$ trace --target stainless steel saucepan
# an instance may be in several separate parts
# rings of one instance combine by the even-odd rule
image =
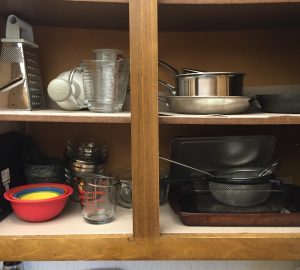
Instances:
[[[175,91],[175,96],[242,96],[243,87],[243,83],[244,73],[236,72],[206,72],[190,69],[185,68],[181,74],[174,68],[165,62],[160,60],[158,64],[169,70],[173,75],[177,86],[173,86],[164,82],[160,80],[159,82],[166,88],[171,91]]]

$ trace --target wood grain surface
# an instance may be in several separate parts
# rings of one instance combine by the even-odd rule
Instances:
[[[100,236],[75,236],[67,235],[63,237],[50,237],[36,236],[20,238],[0,237],[0,260],[31,260],[35,261],[44,260],[53,260],[57,261],[64,260],[201,260],[231,260],[235,259],[244,260],[266,260],[270,259],[283,260],[299,260],[300,256],[299,252],[300,240],[299,234],[245,234],[191,234],[163,235],[157,238],[133,238],[128,235]]]
[[[157,48],[158,44],[157,37],[157,4],[156,0],[133,0],[129,2],[130,24],[130,69],[131,105],[131,141],[132,163],[133,189],[133,211],[134,237],[141,238],[149,238],[159,236],[159,203],[158,174],[158,113],[157,66],[158,56]]]
[[[117,47],[129,51],[130,61],[131,114],[111,116],[93,115],[87,112],[69,113],[57,113],[52,111],[36,112],[0,112],[0,121],[33,122],[44,122],[43,124],[31,123],[27,124],[27,130],[35,135],[39,144],[44,145],[46,152],[50,153],[52,145],[45,143],[52,141],[51,122],[56,122],[55,127],[70,121],[79,126],[73,129],[76,134],[83,130],[79,128],[80,123],[88,123],[95,126],[86,129],[87,133],[97,132],[106,127],[105,136],[112,143],[119,139],[124,141],[116,143],[112,153],[117,153],[117,145],[122,147],[121,154],[111,162],[120,165],[129,163],[131,158],[133,182],[133,234],[93,235],[75,235],[53,236],[40,235],[20,236],[0,236],[0,259],[5,260],[201,260],[228,260],[232,259],[247,260],[281,259],[300,260],[300,233],[191,233],[161,234],[160,230],[158,177],[159,167],[158,155],[160,146],[167,153],[168,140],[174,136],[183,135],[189,136],[209,133],[211,128],[216,128],[213,134],[236,134],[245,128],[248,132],[254,124],[253,132],[265,131],[272,134],[282,134],[271,127],[275,126],[288,134],[280,139],[290,141],[281,147],[281,151],[288,162],[288,166],[298,167],[299,154],[294,147],[298,140],[300,118],[296,115],[278,115],[215,117],[178,116],[174,117],[164,116],[158,118],[157,84],[158,72],[157,67],[159,46],[161,56],[176,66],[197,64],[203,68],[245,68],[249,76],[248,86],[294,83],[299,83],[299,5],[300,1],[214,0],[158,0],[159,5],[166,17],[159,18],[156,0],[103,1],[93,0],[47,1],[30,0],[25,4],[20,0],[5,0],[1,2],[0,13],[2,25],[7,15],[14,12],[34,25],[36,40],[40,47],[41,69],[45,85],[61,72],[78,65],[81,59],[92,56],[92,49],[103,47]],[[246,20],[246,24],[238,24],[242,31],[219,31],[224,29],[234,30],[233,26]],[[53,137],[62,147],[65,134]],[[158,32],[158,24],[163,28],[176,31],[176,33]],[[194,22],[199,23],[199,13],[206,16],[203,24],[198,24],[194,27]],[[178,32],[182,26],[199,32]],[[248,28],[254,24],[259,30],[251,32]],[[252,14],[256,15],[261,21],[253,22]],[[224,17],[227,21],[227,27],[222,28]],[[293,176],[298,177],[298,172],[294,169]],[[232,13],[233,4],[239,4]],[[186,11],[181,18],[182,8]],[[227,6],[224,15],[224,7],[218,3]],[[131,148],[131,157],[127,155]],[[68,9],[67,13],[59,12]],[[274,32],[267,27],[275,28]],[[48,129],[42,125],[47,123]],[[291,130],[287,125],[294,126]],[[249,17],[242,17],[247,13]],[[234,15],[239,15],[238,20]]]

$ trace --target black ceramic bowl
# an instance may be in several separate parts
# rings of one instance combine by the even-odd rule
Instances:
[[[57,158],[50,158],[46,160],[48,161],[41,164],[26,164],[25,167],[24,171],[25,177],[27,183],[64,183],[65,181],[64,160]]]

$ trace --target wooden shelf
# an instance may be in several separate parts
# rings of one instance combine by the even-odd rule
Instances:
[[[159,30],[172,30],[181,31],[188,30],[193,31],[200,30],[232,30],[283,27],[300,27],[300,19],[298,15],[300,10],[300,1],[252,0],[237,0],[233,1],[229,0],[158,0],[158,8]],[[25,6],[22,0],[3,0],[0,9],[0,16],[6,17],[11,14],[14,14],[33,25],[46,26],[75,27],[81,28],[129,30],[129,0],[55,0],[55,5],[50,1],[28,0]],[[67,10],[67,12],[59,12],[62,10]]]
[[[167,116],[159,116],[159,124],[180,124],[203,125],[296,125],[300,124],[300,114],[287,114],[255,113],[250,114],[228,115],[199,115],[177,114],[170,114]]]
[[[193,115],[185,114],[163,113],[159,117],[159,123],[163,124],[182,125],[180,124],[197,125],[300,125],[300,114],[286,114],[264,113],[257,113],[233,115]],[[0,121],[33,122],[57,122],[80,123],[108,123],[131,124],[131,112],[107,113],[98,113],[87,111],[73,111],[71,112],[63,110],[38,110],[34,111],[20,110],[0,110]]]
[[[129,28],[129,13],[128,4],[129,0],[57,0],[53,1],[27,0],[25,5],[23,0],[1,0],[0,16],[6,17],[12,13],[33,25],[48,26],[56,26],[67,27],[112,29],[123,30]]]
[[[65,235],[93,235],[97,234],[106,235],[104,234],[128,235],[132,235],[132,211],[121,207],[117,207],[115,220],[107,224],[96,225],[87,223],[83,220],[81,212],[80,204],[75,202],[69,201],[61,214],[52,220],[45,222],[34,223],[23,221],[13,214],[11,214],[0,222],[0,238],[5,236],[16,237],[40,236],[55,237]]]
[[[87,123],[124,123],[126,124],[131,122],[131,116],[130,112],[110,113],[98,113],[87,111],[74,111],[70,112],[63,110],[38,110],[34,111],[18,110],[0,110],[0,121],[13,121],[36,122],[52,122]]]
[[[34,223],[23,221],[16,217],[13,213],[0,222],[0,260],[7,260],[10,258],[22,258],[22,260],[39,260],[42,258],[45,260],[56,260],[69,258],[76,260],[80,258],[84,259],[83,255],[91,258],[95,258],[114,256],[107,251],[103,252],[99,252],[99,247],[95,247],[95,250],[88,254],[84,253],[92,248],[95,239],[99,242],[104,244],[110,241],[118,241],[127,243],[132,237],[133,226],[132,217],[132,211],[121,207],[117,207],[115,220],[107,224],[96,225],[87,223],[83,220],[79,203],[69,201],[66,207],[60,215],[52,220],[45,222]],[[14,252],[15,248],[18,249],[23,246],[23,251]],[[72,248],[73,241],[78,244],[76,249]],[[13,239],[18,242],[16,246],[12,245]],[[57,247],[61,251],[57,252]],[[37,244],[36,248],[33,247]]]
[[[200,125],[300,125],[300,114],[286,114],[264,113],[257,113],[233,115],[195,115],[183,114],[163,113],[159,117],[159,123],[164,124],[181,125],[179,124]],[[80,123],[108,123],[131,124],[131,112],[107,113],[98,113],[87,111],[73,111],[71,112],[63,110],[38,110],[34,111],[20,110],[0,110],[0,121],[33,122],[57,122]]]
[[[159,31],[187,31],[236,30],[259,29],[263,28],[267,29],[272,28],[300,27],[300,17],[298,16],[300,11],[300,1],[232,1],[226,0],[222,1],[198,0],[190,0],[186,1],[178,0],[160,0],[158,7]]]
[[[262,259],[299,259],[299,253],[300,237],[299,228],[242,227],[190,227],[180,224],[177,218],[167,204],[161,207],[161,235],[157,238],[133,238],[131,234],[130,210],[122,209],[117,214],[117,219],[111,223],[104,225],[96,225],[84,224],[80,216],[80,210],[73,206],[66,210],[65,214],[49,222],[37,224],[28,224],[18,220],[13,214],[0,223],[1,234],[0,239],[0,260],[7,260],[117,260],[173,260],[180,259],[187,260],[204,259],[208,260],[221,259],[237,259],[241,260]]]

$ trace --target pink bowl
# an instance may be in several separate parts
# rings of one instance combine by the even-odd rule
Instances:
[[[40,184],[32,184],[26,185],[16,187],[9,190],[4,193],[4,198],[10,202],[13,210],[16,215],[20,218],[26,221],[35,222],[40,222],[50,220],[57,216],[64,208],[66,204],[68,197],[73,193],[73,189],[69,186],[65,185],[66,190],[64,194],[51,198],[36,200],[24,200],[13,197],[12,193],[13,194],[18,191],[22,190],[22,188],[28,188],[28,186],[37,185],[42,185]],[[47,185],[50,183],[44,183]]]

